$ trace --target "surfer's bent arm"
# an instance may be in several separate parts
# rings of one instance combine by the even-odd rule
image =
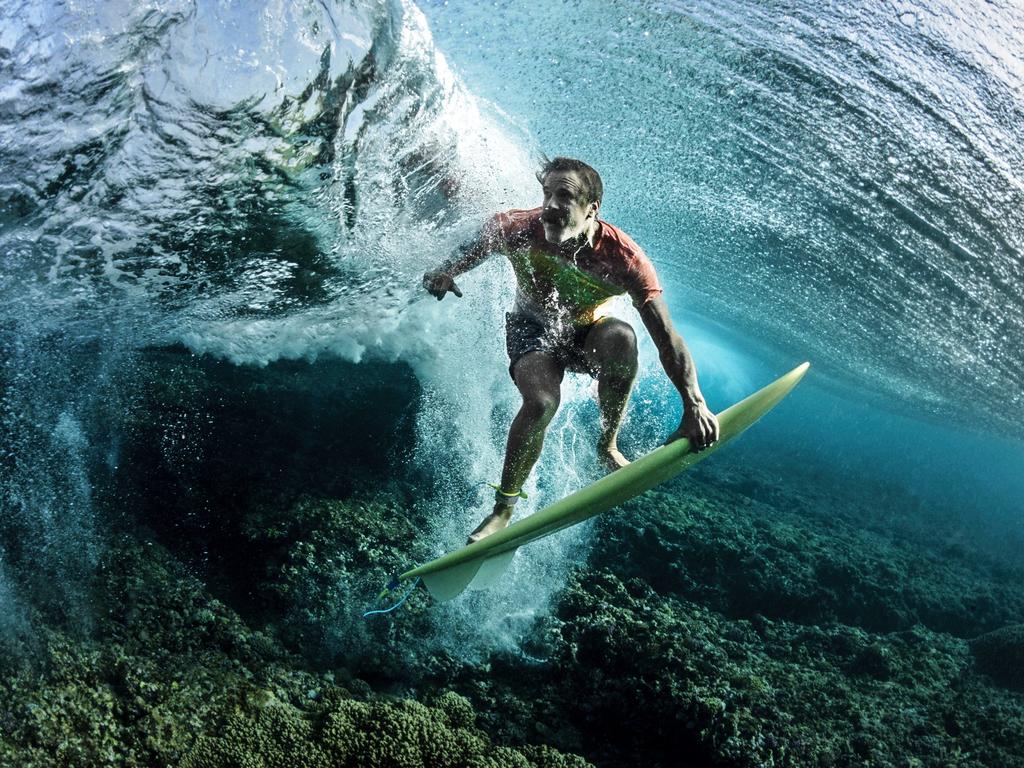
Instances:
[[[640,315],[658,350],[661,362],[668,376],[679,392],[685,408],[692,408],[705,402],[699,387],[695,365],[691,354],[681,335],[674,329],[664,297],[656,296],[645,303],[640,310]]]
[[[707,406],[698,384],[696,368],[692,355],[681,335],[674,329],[666,302],[662,296],[655,296],[645,303],[638,311],[658,351],[660,359],[666,373],[678,391],[683,401],[683,422],[667,441],[670,442],[681,437],[688,437],[697,448],[704,447],[718,438],[718,421]]]

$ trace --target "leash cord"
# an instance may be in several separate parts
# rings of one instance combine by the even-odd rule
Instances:
[[[417,577],[412,584],[398,602],[391,606],[385,609],[373,610],[368,611],[362,614],[364,619],[372,615],[385,614],[392,612],[401,606],[407,599],[419,584],[421,578]]]

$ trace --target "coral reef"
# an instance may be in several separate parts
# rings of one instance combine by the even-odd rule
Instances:
[[[970,644],[978,669],[1000,683],[1009,687],[1024,691],[1024,624],[1017,624],[998,629],[974,639]]]
[[[408,564],[431,556],[430,544],[418,533],[429,524],[414,507],[408,487],[393,481],[373,489],[362,485],[345,501],[304,496],[287,505],[263,504],[247,518],[241,531],[248,549],[259,552],[260,570],[253,573],[254,595],[260,599],[260,613],[289,647],[299,650],[307,657],[327,665],[339,656],[344,664],[355,665],[367,649],[374,649],[383,637],[373,639],[370,633],[388,630],[388,626],[367,626],[354,607],[362,604]],[[406,606],[406,615],[415,614],[426,605],[426,595],[417,592]]]
[[[625,505],[612,524],[603,526],[594,560],[596,566],[620,563],[624,575],[642,577],[658,589],[706,604],[730,616],[761,615],[807,623],[839,622],[878,632],[906,629],[919,623],[964,638],[1024,619],[1024,593],[1019,587],[1020,572],[968,559],[950,557],[927,547],[927,540],[895,541],[863,523],[869,516],[854,503],[832,500],[834,516],[820,517],[793,510],[794,503],[776,507],[721,486],[684,479]]]
[[[659,594],[639,578],[624,582],[608,571],[580,570],[568,587],[557,613],[539,627],[546,658],[528,666],[510,659],[492,661],[488,677],[470,674],[444,681],[475,701],[488,730],[510,740],[538,740],[581,753],[598,765],[826,766],[900,765],[1024,766],[1024,696],[992,688],[972,670],[966,641],[920,627],[879,635],[841,624],[811,626],[767,618],[730,619],[693,602]],[[487,713],[501,711],[500,723]]]
[[[501,710],[501,721],[482,716],[490,730],[510,739],[541,740],[579,752],[600,765],[677,765],[685,758],[697,765],[917,765],[1024,766],[1024,696],[993,688],[974,671],[965,636],[995,622],[1021,615],[1021,574],[984,560],[937,558],[927,539],[887,541],[880,531],[864,531],[862,510],[839,507],[840,520],[822,519],[759,503],[727,487],[679,482],[599,519],[590,565],[578,570],[553,616],[539,622],[529,651],[533,661],[494,658],[485,681],[468,669],[437,680],[456,687],[488,711]],[[972,642],[975,659],[989,651],[995,674],[1005,681],[1019,650],[1019,635],[1013,626]]]
[[[537,623],[530,662],[496,655],[483,670],[417,647],[372,668],[382,686],[391,680],[422,689],[422,701],[380,696],[350,673],[359,669],[358,645],[411,641],[430,606],[421,592],[401,619],[358,629],[369,634],[335,657],[333,670],[309,671],[309,663],[287,650],[315,640],[312,630],[339,618],[335,607],[352,599],[341,586],[359,569],[385,573],[412,532],[399,524],[400,491],[341,500],[303,498],[286,510],[253,512],[251,534],[280,545],[258,587],[280,611],[281,620],[254,631],[158,544],[119,540],[105,555],[96,614],[103,617],[96,635],[85,639],[51,628],[37,615],[36,664],[11,668],[0,686],[0,764],[13,765],[354,766],[582,766],[590,763],[562,752],[577,751],[598,765],[906,765],[1021,766],[1024,742],[1024,695],[992,688],[972,669],[971,653],[985,675],[1018,668],[1020,626],[996,630],[970,643],[921,625],[885,634],[835,622],[823,626],[755,613],[747,618],[731,617],[638,578],[633,558],[618,558],[618,569],[580,569],[567,587],[555,614]],[[610,517],[601,528],[610,545],[622,521]],[[675,502],[681,508],[699,509],[692,498]]]
[[[845,625],[804,626],[781,620],[729,620],[696,604],[657,594],[640,579],[624,583],[607,571],[573,583],[558,614],[563,623],[553,667],[569,671],[551,690],[571,692],[577,728],[591,734],[600,734],[609,751],[600,757],[603,764],[673,765],[674,755],[689,755],[699,764],[743,766],[770,765],[902,765],[910,755],[927,765],[938,765],[958,751],[972,755],[962,765],[1023,765],[1024,717],[1020,700],[996,694],[966,672],[969,660],[965,642],[918,627],[908,631],[875,636]],[[969,712],[1000,707],[1004,721],[969,717]]]
[[[736,475],[711,463],[596,520],[592,547],[546,615],[537,617],[518,648],[470,659],[439,639],[438,615],[454,618],[417,590],[398,613],[365,622],[359,614],[386,579],[407,564],[434,556],[427,513],[397,467],[409,432],[401,382],[376,397],[389,404],[388,437],[360,462],[362,447],[344,436],[356,396],[335,380],[327,397],[346,404],[292,402],[298,392],[312,400],[326,370],[347,376],[346,366],[309,369],[289,364],[245,372],[163,351],[142,367],[139,402],[125,410],[125,470],[97,496],[107,537],[98,568],[81,590],[88,600],[70,612],[56,598],[35,600],[46,581],[21,573],[33,553],[24,551],[10,588],[34,608],[5,629],[0,686],[0,766],[253,766],[470,766],[474,768],[580,768],[584,766],[936,766],[1024,768],[1024,573],[963,543],[954,517],[940,518],[896,490],[867,489],[848,499],[823,484],[785,482],[762,470]]]
[[[334,696],[304,711],[286,703],[267,699],[233,714],[216,735],[203,737],[181,763],[181,768],[231,768],[250,765],[268,768],[418,768],[422,766],[432,768],[585,768],[591,764],[575,756],[567,756],[549,748],[527,747],[520,750],[492,745],[486,734],[474,727],[469,702],[454,694],[447,694],[435,708],[409,699],[397,702],[366,702]]]
[[[355,766],[405,768],[466,765],[481,768],[587,768],[587,761],[547,747],[497,745],[475,725],[476,713],[467,700],[451,692],[437,694],[429,703],[376,695],[361,681],[336,682],[333,673],[311,673],[270,635],[249,629],[232,610],[214,598],[159,545],[125,540],[112,543],[102,563],[103,585],[95,610],[101,618],[95,635],[83,638],[50,627],[44,616],[34,616],[35,640],[32,657],[6,660],[0,687],[0,765],[39,768],[55,766],[127,766],[180,765],[192,768],[224,766]]]

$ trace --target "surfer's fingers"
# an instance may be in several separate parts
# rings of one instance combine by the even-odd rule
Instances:
[[[702,448],[708,447],[718,439],[719,431],[719,426],[716,418],[713,413],[707,411],[698,424],[699,441]]]
[[[708,448],[716,439],[714,424],[710,419],[706,420],[702,420],[698,426],[697,433],[694,440],[695,446],[698,451]]]
[[[454,280],[451,280],[449,290],[453,293],[459,298],[463,297],[462,291],[458,287]]]

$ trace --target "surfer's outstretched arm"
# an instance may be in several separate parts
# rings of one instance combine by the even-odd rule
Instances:
[[[699,387],[695,363],[689,350],[682,337],[673,326],[664,297],[656,296],[645,303],[638,311],[658,350],[661,362],[669,378],[678,390],[683,402],[683,419],[678,429],[670,435],[666,443],[685,437],[689,438],[696,451],[705,448],[718,439],[719,427],[716,417],[708,408]]]
[[[463,294],[455,282],[454,278],[482,263],[492,253],[493,247],[486,232],[482,232],[476,239],[460,247],[457,255],[447,260],[435,270],[431,270],[424,274],[423,281],[424,288],[440,301],[449,291],[461,298]]]

